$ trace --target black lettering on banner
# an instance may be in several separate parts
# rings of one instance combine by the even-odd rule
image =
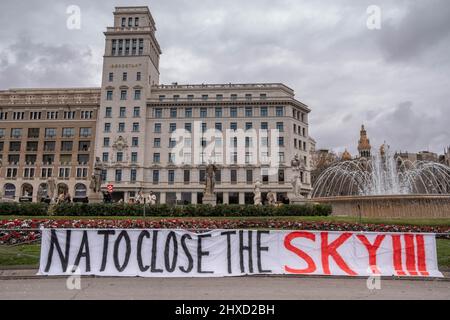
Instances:
[[[261,246],[261,238],[262,234],[270,234],[270,231],[266,230],[268,231],[257,231],[257,256],[258,272],[263,273],[270,273],[273,271],[269,270],[263,270],[262,265],[261,255],[261,251],[269,251],[269,248],[266,246]]]
[[[230,274],[232,273],[231,254],[231,235],[235,235],[236,233],[236,231],[225,231],[220,234],[222,235],[226,235],[227,237],[227,260],[228,270],[228,274]]]
[[[147,271],[150,267],[149,265],[144,266],[143,264],[142,257],[142,245],[144,237],[146,238],[150,238],[150,235],[148,231],[145,230],[141,232],[138,238],[137,247],[137,259],[139,268],[141,272],[143,272]]]
[[[161,269],[156,269],[157,248],[157,243],[158,231],[156,230],[153,231],[152,248],[151,269],[151,272],[154,273],[161,273],[164,271]]]
[[[121,272],[125,269],[128,264],[131,252],[131,248],[130,239],[128,234],[127,231],[123,230],[124,231],[121,231],[114,244],[114,262],[116,269],[120,272]],[[125,258],[123,263],[121,267],[119,260],[119,248],[122,238],[126,239],[125,240],[126,247]]]
[[[209,251],[202,251],[202,239],[205,238],[211,237],[211,234],[199,234],[201,235],[197,235],[198,244],[197,245],[197,272],[200,273],[214,273],[214,271],[202,271],[202,256],[209,256]]]
[[[107,261],[108,249],[109,239],[109,235],[114,235],[116,231],[112,230],[99,230],[98,233],[98,235],[103,235],[104,237],[103,245],[102,262],[100,272],[102,272],[105,270]]]
[[[74,264],[74,268],[79,266],[79,265],[81,258],[85,258],[86,265],[85,270],[85,272],[90,272],[90,253],[88,237],[88,233],[85,229],[83,232],[82,240],[80,246],[80,248],[75,261]]]
[[[52,229],[51,232],[51,240],[49,252],[47,258],[47,264],[45,269],[45,273],[49,271],[52,263],[52,258],[55,245],[60,259],[63,272],[66,272],[68,264],[69,259],[70,245],[71,234],[71,230],[65,230],[66,232],[65,250],[65,254],[63,254],[61,248],[59,244],[58,238],[56,234],[56,230]]]
[[[176,236],[176,234],[174,231],[170,231],[168,235],[166,240],[164,253],[165,261],[165,266],[166,270],[170,273],[174,271],[176,266],[178,254],[178,244]],[[170,259],[169,255],[170,249],[170,244],[172,238],[173,246],[173,252],[172,263],[170,263]]]
[[[191,272],[193,268],[193,259],[191,254],[186,244],[186,239],[192,240],[191,239],[193,238],[188,234],[184,234],[181,238],[181,245],[184,252],[188,260],[188,265],[186,269],[184,266],[180,266],[179,268],[182,272],[187,273]]]
[[[243,237],[244,231],[240,229],[239,234],[239,245],[240,263],[241,273],[245,273],[244,258],[244,250],[248,251],[248,257],[249,273],[253,273],[252,249],[252,231],[247,231],[248,237],[248,246],[244,246],[244,241]]]

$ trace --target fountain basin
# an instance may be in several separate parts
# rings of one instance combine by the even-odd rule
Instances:
[[[374,218],[450,218],[450,195],[444,195],[412,194],[410,195],[385,195],[363,196],[347,196],[327,197],[313,198],[312,202],[325,203],[332,205],[332,216],[358,216]]]

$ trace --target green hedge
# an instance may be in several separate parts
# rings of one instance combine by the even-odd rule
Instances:
[[[161,204],[163,205],[146,206],[146,216],[177,217],[223,217],[240,216],[244,217],[259,216],[326,216],[331,214],[331,206],[320,204],[290,205],[283,205],[278,207],[270,206],[238,205],[219,205],[215,206],[205,205],[196,205],[172,206]],[[76,203],[55,205],[52,211],[54,216],[143,216],[143,205],[114,204],[92,203],[94,204]],[[0,215],[15,215],[38,216],[44,216],[48,214],[48,207],[46,204],[34,203],[0,203]]]
[[[6,202],[0,202],[0,215],[12,215],[35,216],[44,216],[48,214],[48,205],[44,203],[28,203]]]

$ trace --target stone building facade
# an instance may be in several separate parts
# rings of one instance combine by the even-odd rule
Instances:
[[[15,200],[34,201],[39,201],[47,195],[47,182],[48,178],[54,178],[57,185],[58,193],[67,192],[74,198],[81,201],[89,197],[89,178],[92,168],[97,114],[100,90],[96,88],[79,89],[75,88],[62,89],[15,89],[0,91],[0,191],[4,198]]]
[[[254,184],[259,180],[263,199],[269,190],[275,193],[280,201],[288,198],[292,190],[293,172],[291,162],[295,157],[301,161],[301,194],[307,198],[311,190],[309,125],[308,121],[309,107],[297,100],[292,89],[281,83],[245,84],[160,84],[159,60],[162,51],[156,38],[156,25],[148,7],[115,7],[113,26],[106,29],[102,81],[101,89],[20,90],[20,100],[17,91],[9,90],[1,93],[0,109],[12,111],[10,104],[23,109],[25,116],[20,121],[0,120],[0,129],[4,129],[5,137],[11,134],[12,128],[22,128],[21,142],[20,149],[24,154],[18,158],[13,156],[11,163],[4,160],[16,152],[4,148],[1,184],[14,184],[17,191],[15,197],[21,196],[22,183],[32,183],[34,200],[38,199],[39,184],[45,183],[46,177],[38,174],[45,165],[41,159],[47,154],[44,149],[46,128],[56,128],[53,173],[59,173],[62,168],[70,168],[67,178],[64,169],[62,180],[74,195],[84,194],[74,189],[82,184],[88,187],[93,163],[97,157],[101,164],[103,181],[102,190],[106,191],[108,185],[113,185],[112,199],[128,201],[140,192],[155,192],[159,203],[202,203],[206,165],[214,162],[217,166],[215,189],[218,203],[253,203]],[[33,127],[40,128],[36,154],[34,181],[23,177],[27,157],[27,129]],[[81,157],[86,160],[87,174],[79,178],[77,173],[80,166],[78,144],[86,140],[89,144],[89,158]],[[65,150],[70,145],[62,135],[64,128],[73,128],[71,158]],[[16,177],[10,179],[6,173],[10,167],[19,169]],[[79,136],[80,129],[90,127],[90,137]],[[42,113],[38,124],[30,117],[34,111]],[[88,110],[93,111],[92,118],[82,119],[82,113]],[[58,110],[57,120],[46,118]],[[67,112],[74,112],[73,118],[64,118]],[[8,147],[11,140],[8,136],[3,145]],[[11,195],[12,191],[5,190],[5,194]],[[13,150],[19,148],[13,143]]]

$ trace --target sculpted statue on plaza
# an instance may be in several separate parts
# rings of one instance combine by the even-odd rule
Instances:
[[[262,200],[261,193],[261,189],[260,191],[261,183],[259,180],[257,180],[254,186],[254,205],[261,205],[262,203],[261,198]]]
[[[268,204],[272,206],[275,205],[276,205],[276,197],[275,193],[273,193],[270,189],[267,195]]]
[[[215,174],[217,170],[218,169],[216,165],[211,162],[210,162],[206,168],[206,181],[204,193],[206,195],[212,195],[214,194],[215,182]]]
[[[90,185],[90,189],[95,193],[100,192],[102,183],[103,183],[102,178],[102,167],[103,167],[99,157],[96,157],[96,163],[95,161],[93,172],[91,176]]]
[[[305,169],[305,165],[304,161],[299,159],[298,155],[297,153],[291,161],[291,166],[293,174],[293,177],[291,181],[292,187],[293,187],[292,192],[295,197],[302,197],[301,192],[302,182],[300,176],[301,178],[301,172]]]
[[[53,177],[49,177],[47,181],[47,194],[49,198],[53,201],[55,197],[56,183],[55,179]]]
[[[155,205],[156,203],[157,198],[155,194],[151,191],[150,191],[149,195],[147,197],[147,203],[151,205]]]
[[[301,176],[295,175],[293,179],[291,181],[293,188],[293,192],[294,196],[299,197],[301,197],[301,185],[302,185],[300,177]]]

